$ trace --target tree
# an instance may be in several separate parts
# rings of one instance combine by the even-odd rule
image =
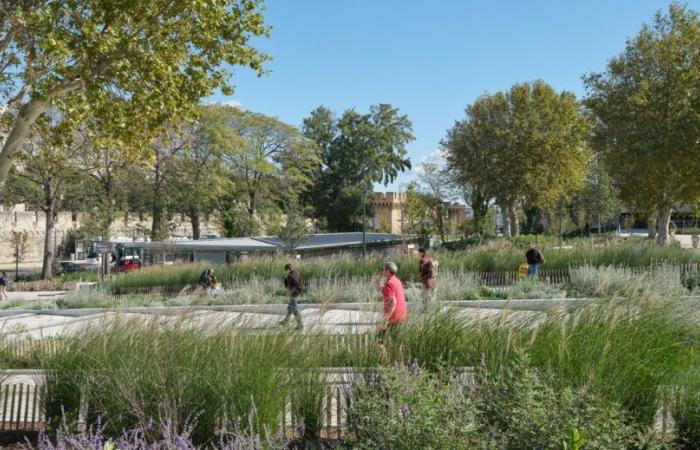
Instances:
[[[461,180],[487,196],[495,198],[505,215],[504,233],[510,237],[518,232],[516,205],[526,199],[540,207],[554,207],[562,198],[566,198],[580,186],[585,174],[585,163],[588,157],[586,142],[589,126],[574,95],[568,92],[557,93],[552,87],[541,81],[513,85],[508,92],[482,96],[466,108],[466,119],[454,123],[442,145],[451,168],[457,171]]]
[[[87,235],[100,235],[104,241],[109,240],[111,233],[110,228],[118,212],[127,206],[127,198],[130,190],[139,189],[143,198],[143,179],[134,175],[144,168],[147,157],[147,148],[140,148],[136,150],[117,140],[102,137],[98,132],[87,129],[81,129],[77,139],[81,139],[83,143],[77,156],[78,164],[81,170],[89,180],[85,182],[85,190],[86,200],[84,208],[89,214],[82,226]]]
[[[228,192],[233,192],[235,187],[233,181],[223,175],[222,168],[222,161],[227,151],[231,151],[225,127],[225,120],[226,116],[223,110],[215,106],[202,106],[199,110],[199,116],[195,122],[184,126],[183,132],[186,136],[184,145],[174,153],[170,168],[172,179],[176,181],[177,188],[172,190],[174,207],[188,216],[192,226],[193,236],[195,240],[200,238],[200,219],[202,215],[216,209],[217,204],[223,195]]]
[[[419,235],[419,244],[426,248],[430,246],[430,239],[435,230],[434,209],[435,205],[435,201],[434,197],[419,190],[416,182],[412,182],[407,186],[405,201],[402,213],[402,233]]]
[[[240,188],[247,216],[244,222],[244,234],[251,235],[257,228],[257,216],[261,206],[271,206],[267,202],[284,204],[295,200],[299,193],[310,187],[311,181],[310,175],[318,161],[315,152],[315,147],[302,136],[297,129],[274,118],[228,106],[217,105],[210,107],[220,110],[215,114],[221,114],[225,125],[219,142],[225,147],[222,153],[223,167]]]
[[[62,145],[52,138],[51,134],[53,130],[47,125],[40,127],[34,127],[38,130],[32,136],[32,140],[24,145],[24,151],[19,154],[16,159],[17,165],[10,174],[9,182],[7,186],[7,195],[13,201],[26,203],[35,208],[39,209],[45,213],[44,244],[42,271],[42,279],[49,279],[52,274],[52,264],[57,243],[55,241],[55,222],[58,212],[71,204],[71,199],[80,196],[79,189],[74,185],[80,177],[80,173],[77,169],[74,160],[76,148],[80,146],[79,142],[72,145]]]
[[[669,243],[669,224],[673,208],[682,203],[695,203],[700,196],[700,90],[700,22],[698,13],[678,4],[671,4],[666,15],[657,13],[651,25],[644,25],[637,36],[627,41],[625,49],[621,54],[611,59],[605,72],[589,74],[584,80],[588,93],[585,103],[597,118],[596,145],[622,199],[637,209],[645,212],[655,209],[659,214],[657,241],[661,244]]]
[[[307,228],[305,220],[301,213],[298,205],[290,205],[286,211],[286,223],[279,234],[279,238],[284,244],[286,251],[291,254],[295,251],[299,244],[308,239],[310,235]]]
[[[0,153],[0,183],[4,182],[14,157],[35,121],[53,107],[78,124],[86,117],[93,117],[105,131],[132,144],[138,143],[143,132],[152,130],[174,117],[188,114],[200,99],[219,89],[231,94],[228,72],[224,64],[249,66],[260,73],[267,57],[249,45],[249,38],[269,34],[262,17],[260,0],[195,1],[175,0],[154,0],[146,2],[124,2],[112,0],[36,0],[22,1],[10,0],[0,4],[0,95],[8,103],[3,119],[10,131]],[[136,117],[140,126],[131,126]]]
[[[446,169],[437,167],[437,164],[429,163],[423,163],[418,178],[421,184],[421,189],[433,199],[432,203],[433,217],[439,233],[442,243],[446,241],[446,223],[448,212],[446,206],[455,196],[453,180],[450,171]]]
[[[583,188],[575,196],[575,208],[584,213],[588,223],[596,223],[598,227],[598,232],[601,233],[601,223],[617,216],[621,213],[622,207],[617,195],[617,191],[614,186],[610,177],[602,163],[597,158],[593,158],[589,163],[589,171],[584,183]]]
[[[325,222],[331,231],[351,231],[361,229],[362,208],[366,202],[361,201],[363,196],[371,195],[373,183],[392,183],[400,173],[411,167],[405,146],[413,140],[412,125],[407,116],[399,114],[399,110],[387,104],[372,105],[368,114],[361,114],[352,109],[346,110],[340,118],[336,118],[330,110],[321,106],[315,110],[304,121],[302,129],[304,135],[318,146],[321,162],[313,176],[314,184],[305,200],[313,204],[315,217]]]
[[[28,243],[29,235],[27,231],[22,231],[12,230],[10,236],[10,244],[13,250],[13,256],[15,259],[16,270],[15,271],[15,279],[18,275],[18,269],[19,263],[23,261],[26,256],[28,248]]]

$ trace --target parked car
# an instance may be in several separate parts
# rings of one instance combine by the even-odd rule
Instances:
[[[114,271],[117,272],[123,273],[141,269],[142,265],[140,260],[136,259],[131,259],[121,258],[116,262],[114,267]]]

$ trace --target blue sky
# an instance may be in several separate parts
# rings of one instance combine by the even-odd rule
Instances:
[[[325,105],[339,114],[350,107],[364,113],[371,104],[390,103],[411,119],[416,140],[407,147],[415,169],[422,161],[435,159],[440,141],[454,121],[463,117],[464,107],[484,93],[508,89],[513,83],[541,79],[561,90],[570,90],[580,96],[584,93],[581,77],[584,73],[604,70],[607,60],[622,51],[627,37],[635,36],[644,22],[650,23],[657,9],[667,9],[670,0],[489,1],[481,0],[444,1],[394,0],[267,0],[266,22],[273,27],[270,39],[255,41],[255,45],[274,58],[266,67],[271,73],[260,78],[248,69],[237,68],[234,72],[235,95],[228,97],[217,97],[211,100],[241,104],[246,109],[270,115],[297,126],[316,106]],[[415,176],[407,172],[390,187],[376,186],[376,190],[395,190]],[[700,0],[686,2],[693,9],[700,10]]]

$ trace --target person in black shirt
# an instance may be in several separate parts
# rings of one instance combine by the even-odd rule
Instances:
[[[539,271],[539,266],[544,263],[544,258],[540,251],[536,247],[535,243],[528,243],[528,249],[525,254],[526,261],[528,265],[527,278],[537,278]]]
[[[4,300],[9,300],[8,296],[6,292],[8,281],[7,275],[6,272],[2,272],[2,274],[0,277],[0,301],[2,301],[4,296]]]
[[[289,299],[287,307],[287,313],[284,319],[280,323],[280,325],[286,325],[292,314],[295,318],[297,323],[297,329],[302,329],[303,327],[301,316],[298,310],[297,297],[303,294],[305,287],[299,273],[293,269],[292,265],[288,263],[284,268],[287,272],[287,276],[284,280],[284,284],[289,293]]]

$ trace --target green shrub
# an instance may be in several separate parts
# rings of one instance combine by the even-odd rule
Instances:
[[[558,299],[567,297],[567,292],[558,286],[540,281],[536,279],[524,279],[514,285],[513,289],[509,292],[508,297],[512,299]]]
[[[652,438],[643,438],[651,427],[636,425],[619,405],[601,400],[584,388],[554,387],[561,385],[547,372],[533,368],[525,354],[518,354],[514,361],[492,374],[483,369],[478,375],[473,393],[480,407],[479,417],[484,421],[482,426],[491,431],[494,444],[491,448],[508,449],[559,449],[576,433],[579,443],[583,440],[584,448],[604,449],[653,448],[659,444]]]
[[[677,269],[671,266],[663,265],[651,268],[642,272],[622,267],[596,267],[586,266],[569,270],[569,280],[566,286],[569,295],[581,297],[607,297],[614,296],[637,297],[645,297],[651,295],[657,295],[661,297],[673,297],[687,294],[687,289],[682,285],[681,275]]]
[[[469,449],[486,448],[487,432],[479,426],[477,417],[478,413],[476,403],[454,383],[450,383],[434,375],[423,373],[414,365],[411,369],[404,366],[381,371],[376,375],[353,384],[349,392],[348,426],[356,438],[351,441],[352,448],[360,450],[381,449],[407,450],[418,449]]]
[[[492,374],[482,369],[472,382],[469,376],[460,376],[449,370],[428,373],[422,372],[416,364],[381,370],[377,374],[354,383],[348,394],[349,400],[348,423],[355,436],[350,445],[356,449],[388,448],[401,450],[418,448],[433,449],[560,449],[573,436],[587,448],[604,449],[655,448],[658,444],[652,437],[644,438],[650,427],[635,425],[619,405],[602,401],[584,389],[556,389],[552,375],[532,368],[527,358],[521,353],[513,362]]]

